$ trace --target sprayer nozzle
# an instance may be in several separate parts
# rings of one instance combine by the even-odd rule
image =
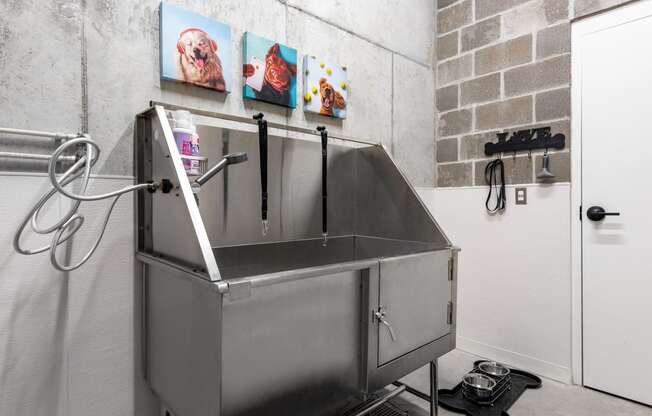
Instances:
[[[224,156],[224,157],[227,161],[227,164],[235,164],[247,161],[248,157],[246,153],[244,152],[237,152],[235,153],[231,153]]]
[[[195,180],[195,183],[202,186],[215,175],[223,169],[228,165],[235,164],[247,161],[247,154],[243,152],[238,152],[225,155],[222,160],[212,167],[206,172]]]

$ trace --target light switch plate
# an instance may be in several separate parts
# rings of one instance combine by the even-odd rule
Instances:
[[[516,205],[526,205],[527,203],[527,188],[525,187],[519,187],[515,188],[515,200]]]

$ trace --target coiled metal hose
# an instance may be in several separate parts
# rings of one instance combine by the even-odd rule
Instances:
[[[58,147],[51,156],[48,166],[48,176],[53,188],[47,191],[43,195],[27,214],[15,233],[13,243],[14,248],[19,254],[30,255],[41,253],[49,250],[51,263],[56,269],[64,272],[74,270],[80,267],[89,260],[99,245],[105,232],[112,212],[120,197],[125,194],[143,189],[154,190],[158,188],[158,183],[149,183],[132,185],[108,193],[93,195],[86,195],[91,174],[91,170],[99,158],[100,152],[99,146],[88,136],[82,136],[65,142]],[[100,232],[88,251],[80,260],[72,264],[62,264],[57,257],[57,247],[71,238],[82,226],[84,222],[84,216],[78,212],[82,201],[96,201],[104,199],[112,199],[106,213]],[[57,192],[74,201],[71,207],[60,219],[50,226],[42,226],[39,219],[43,207]],[[20,241],[28,222],[34,232],[40,234],[52,234],[52,239],[49,245],[31,249],[22,247]],[[57,179],[56,166],[59,159],[68,149],[73,147],[84,149],[83,155]],[[64,188],[81,177],[80,194],[76,194]]]

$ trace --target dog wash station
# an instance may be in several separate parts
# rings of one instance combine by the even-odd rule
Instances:
[[[174,416],[349,415],[380,414],[388,399],[411,389],[397,380],[431,362],[431,390],[422,396],[436,402],[436,359],[455,348],[456,251],[384,148],[380,145],[330,136],[325,133],[258,120],[193,110],[202,142],[201,177],[188,176],[176,145],[169,119],[172,106],[154,103],[153,107],[137,116],[135,139],[138,183],[155,182],[162,186],[137,194],[137,256],[142,284],[143,370],[149,385]],[[261,205],[264,219],[269,230],[261,232]]]

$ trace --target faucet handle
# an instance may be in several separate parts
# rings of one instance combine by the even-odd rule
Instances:
[[[386,318],[385,320],[386,312],[383,306],[381,305],[378,310],[373,312],[375,317],[378,321],[380,323],[386,326],[389,332],[391,338],[393,342],[397,342],[397,338],[395,334],[391,324],[390,323]]]

